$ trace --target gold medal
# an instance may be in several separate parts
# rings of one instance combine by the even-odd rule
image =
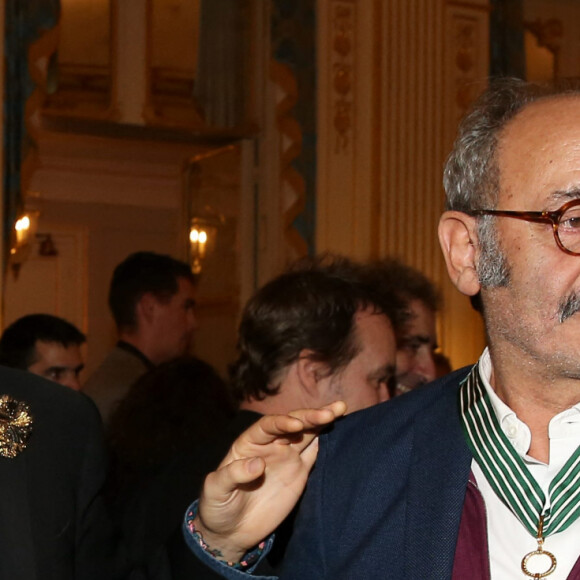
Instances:
[[[544,538],[543,537],[543,523],[544,517],[541,515],[538,525],[537,537],[536,538],[538,545],[537,549],[525,555],[522,560],[521,567],[525,575],[531,578],[539,579],[547,577],[555,571],[557,563],[555,556],[550,552],[543,549]],[[550,560],[550,566],[543,572],[533,572],[529,570],[528,565],[534,558],[547,558]]]
[[[549,577],[555,571],[557,563],[556,556],[543,548],[545,538],[568,529],[571,524],[580,519],[580,444],[561,469],[554,475],[546,493],[536,480],[502,429],[480,375],[478,363],[462,384],[459,393],[462,425],[470,450],[496,495],[519,520],[532,537],[537,541],[537,548],[524,556],[521,562],[521,568],[526,577],[538,579]]]

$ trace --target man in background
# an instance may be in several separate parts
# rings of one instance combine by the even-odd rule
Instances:
[[[371,262],[369,270],[370,280],[386,292],[397,295],[407,304],[408,316],[406,324],[400,326],[397,333],[397,379],[393,386],[392,396],[398,395],[434,380],[437,376],[434,353],[437,346],[436,315],[440,305],[440,297],[437,288],[423,273],[395,258],[388,258]]]
[[[330,255],[319,258],[302,260],[257,291],[245,307],[239,330],[238,359],[230,369],[234,396],[238,399],[241,408],[264,414],[285,413],[292,409],[310,406],[316,401],[318,406],[333,402],[338,394],[347,404],[348,412],[353,412],[389,399],[389,384],[394,380],[395,364],[391,352],[394,346],[394,333],[404,317],[405,302],[387,289],[374,286],[366,277],[367,267],[343,257]]]
[[[85,335],[69,322],[61,318],[47,314],[32,314],[20,318],[7,327],[0,338],[0,365],[28,371],[75,390],[80,390],[80,374],[84,366],[81,347],[86,340]]]
[[[127,258],[115,268],[109,292],[109,304],[117,329],[118,343],[83,386],[82,390],[94,400],[106,425],[115,404],[125,396],[134,382],[148,370],[161,363],[183,356],[189,351],[192,334],[196,325],[194,310],[194,277],[188,264],[168,256],[149,252],[137,252]]]
[[[200,451],[177,459],[149,489],[149,496],[139,511],[141,515],[128,518],[129,544],[139,559],[144,559],[151,550],[151,537],[155,535],[157,544],[165,543],[168,532],[179,527],[192,496],[201,486],[206,474],[217,466],[236,437],[265,414],[286,414],[296,408],[325,405],[339,398],[345,400],[349,413],[389,400],[390,382],[395,380],[396,343],[395,330],[405,318],[406,305],[402,301],[366,279],[367,266],[339,256],[326,255],[301,260],[256,291],[244,308],[238,332],[238,358],[230,367],[231,388],[240,410],[222,435],[203,442]],[[190,569],[191,559],[175,551],[171,553],[172,570],[175,580],[183,578],[212,578],[216,575],[206,567]],[[274,569],[279,565],[294,523],[291,516],[276,531],[276,549],[270,554],[269,563]]]

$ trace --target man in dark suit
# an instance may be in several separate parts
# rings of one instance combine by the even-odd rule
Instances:
[[[318,439],[312,431],[345,411],[340,401],[328,409],[299,411],[292,417],[266,417],[236,441],[219,469],[207,478],[199,509],[193,507],[186,521],[186,537],[193,549],[230,579],[244,576],[269,547],[258,543],[299,495],[320,444],[317,462],[304,497],[282,577],[301,579],[379,578],[412,579],[580,578],[580,316],[580,104],[580,88],[552,89],[503,78],[486,91],[463,122],[445,170],[447,209],[440,221],[439,235],[450,278],[463,295],[480,297],[489,345],[474,368],[461,370],[427,387],[346,418]]]
[[[405,301],[408,314],[407,323],[398,327],[397,338],[396,380],[392,386],[392,397],[412,390],[435,379],[436,373],[434,356],[437,345],[436,318],[441,302],[439,292],[433,282],[420,271],[395,258],[386,258],[370,262],[368,268],[370,281],[387,293],[392,293]]]
[[[117,546],[99,494],[107,470],[98,411],[85,396],[29,373],[0,367],[0,524],[0,580],[103,580],[115,577]]]

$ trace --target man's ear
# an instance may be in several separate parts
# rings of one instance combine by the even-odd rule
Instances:
[[[440,243],[444,256],[449,276],[459,291],[468,296],[474,296],[480,291],[480,285],[476,267],[478,241],[477,234],[477,222],[475,218],[464,213],[456,211],[446,211],[441,217],[438,230]]]
[[[322,361],[318,361],[313,358],[313,351],[304,348],[300,353],[299,357],[296,363],[296,371],[302,387],[311,399],[318,399],[321,394],[321,381],[329,376],[328,365]]]
[[[156,309],[158,305],[158,300],[155,295],[149,292],[145,292],[141,297],[137,303],[136,308],[136,316],[138,321],[140,320],[150,324],[154,320],[155,314]]]

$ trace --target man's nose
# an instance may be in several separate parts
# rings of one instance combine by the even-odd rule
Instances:
[[[379,389],[378,393],[379,402],[383,402],[389,400],[391,397],[389,389],[387,384],[386,383],[381,385]]]
[[[81,385],[80,380],[78,376],[72,375],[74,376],[68,376],[63,378],[58,382],[62,385],[77,391],[81,391]]]
[[[196,330],[199,328],[198,319],[194,311],[193,310],[189,312],[188,319],[188,328],[192,331]]]
[[[432,352],[433,351],[429,350],[425,352],[418,355],[416,362],[416,372],[425,378],[426,382],[430,382],[436,378],[436,367]]]

